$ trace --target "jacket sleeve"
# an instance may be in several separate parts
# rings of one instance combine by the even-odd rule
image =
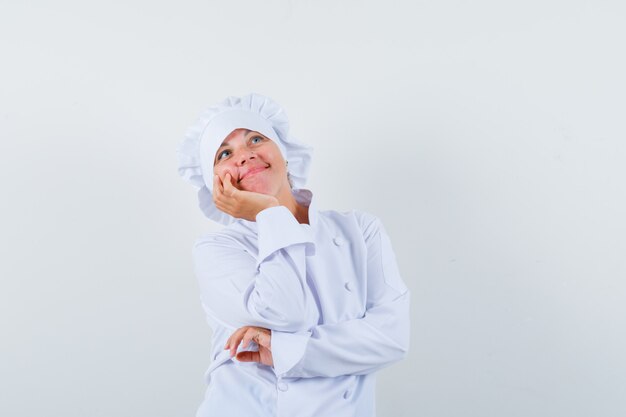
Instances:
[[[269,328],[287,332],[308,329],[317,324],[319,317],[318,309],[306,280],[306,257],[314,248],[314,242],[308,230],[300,225],[290,211],[283,205],[262,210],[256,217],[258,232],[258,254],[250,254],[241,243],[226,234],[214,233],[198,240],[193,248],[194,270],[199,283],[202,306],[209,317],[222,325],[235,328],[248,325]]]
[[[404,358],[408,352],[410,331],[410,292],[400,276],[389,238],[379,220],[372,216],[364,227],[364,236],[367,248],[367,308],[363,317],[331,324],[320,324],[308,331],[289,332],[273,330],[271,340],[275,375],[283,377],[333,377],[341,375],[356,375],[374,372]]]

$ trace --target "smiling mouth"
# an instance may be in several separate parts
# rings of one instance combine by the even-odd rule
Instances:
[[[250,176],[260,172],[263,171],[269,167],[269,165],[266,167],[255,168],[247,172],[243,177],[239,179],[238,183],[239,183],[244,179]]]

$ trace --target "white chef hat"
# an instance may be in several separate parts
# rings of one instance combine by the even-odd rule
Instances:
[[[255,93],[239,97],[229,97],[218,104],[210,107],[203,112],[192,126],[188,128],[183,140],[177,149],[179,163],[178,168],[179,175],[199,189],[198,192],[199,206],[207,218],[228,225],[236,219],[221,211],[214,206],[212,194],[214,155],[224,139],[235,129],[243,128],[258,132],[272,140],[277,144],[284,158],[288,163],[288,171],[294,190],[304,186],[308,176],[312,154],[312,148],[299,142],[289,134],[289,123],[285,111],[275,102],[269,98]]]

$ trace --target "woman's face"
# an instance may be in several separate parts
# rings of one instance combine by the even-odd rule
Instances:
[[[214,173],[224,180],[226,173],[230,173],[232,178],[232,184],[238,189],[277,196],[282,187],[289,187],[287,175],[286,163],[276,143],[270,139],[257,132],[244,129],[236,129],[227,136],[216,153],[214,161]]]

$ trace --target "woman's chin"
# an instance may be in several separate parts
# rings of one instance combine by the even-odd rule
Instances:
[[[266,194],[271,194],[271,192],[266,185],[254,183],[255,184],[247,184],[243,187],[242,188],[243,190],[257,193]]]
[[[281,184],[274,178],[270,177],[266,177],[258,174],[245,179],[240,183],[242,190],[268,195],[275,196],[279,193],[281,188]]]

